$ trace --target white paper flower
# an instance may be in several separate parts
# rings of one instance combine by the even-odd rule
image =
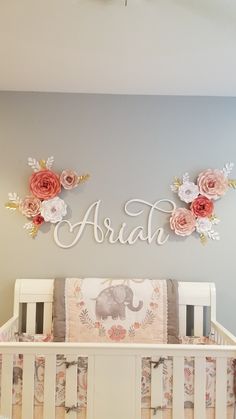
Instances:
[[[66,215],[67,211],[67,206],[65,202],[61,199],[58,197],[56,197],[51,199],[43,201],[42,203],[41,210],[41,214],[45,221],[47,222],[56,223],[62,220],[62,218]]]
[[[212,223],[209,218],[205,217],[199,217],[196,222],[196,231],[200,234],[204,234],[212,230]]]
[[[199,194],[199,189],[197,185],[196,185],[192,182],[185,182],[179,187],[178,191],[178,195],[181,200],[187,203],[189,203],[193,201]]]

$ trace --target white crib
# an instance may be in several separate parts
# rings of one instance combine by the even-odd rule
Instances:
[[[216,321],[216,300],[215,287],[213,283],[179,282],[179,292],[180,334],[185,335],[188,327],[189,306],[193,306],[193,334],[197,336],[202,335],[206,316],[205,309],[210,310],[210,332],[217,345],[128,344],[54,343],[38,343],[0,342],[0,351],[2,358],[1,405],[0,414],[8,418],[12,418],[12,385],[13,359],[15,354],[23,354],[24,359],[21,419],[34,419],[34,367],[35,355],[45,355],[44,400],[42,412],[42,419],[55,419],[55,390],[56,358],[57,354],[64,354],[68,362],[77,361],[79,356],[88,357],[88,378],[86,419],[141,419],[141,361],[143,357],[150,357],[155,361],[163,355],[173,357],[173,398],[172,419],[184,419],[184,357],[194,357],[195,366],[194,401],[194,419],[207,419],[205,404],[205,367],[206,357],[214,357],[216,361],[216,396],[215,419],[227,419],[227,358],[236,358],[236,338]],[[39,318],[38,310],[43,308],[42,323],[43,333],[50,333],[52,328],[53,279],[17,279],[15,286],[14,311],[13,317],[4,325],[0,329],[1,335],[12,341],[15,334],[22,326],[22,307],[27,306],[26,315],[26,332],[34,334],[40,326],[35,320]],[[152,371],[151,414],[152,419],[160,419],[164,418],[161,406],[162,396],[162,365]],[[66,379],[65,402],[67,406],[77,406],[77,370],[76,365],[66,369]],[[77,419],[77,411],[71,410],[63,416],[67,419]]]

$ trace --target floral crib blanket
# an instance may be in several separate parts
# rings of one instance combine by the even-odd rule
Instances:
[[[173,280],[126,279],[76,278],[69,278],[65,279],[54,279],[54,314],[53,327],[54,341],[85,342],[93,342],[166,343],[178,343],[179,326],[178,321],[178,282]]]

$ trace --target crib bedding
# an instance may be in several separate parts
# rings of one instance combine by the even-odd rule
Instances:
[[[85,342],[91,342],[166,343],[178,343],[178,282],[173,280],[126,279],[76,278],[68,278],[64,279],[56,279],[54,283],[54,319],[53,323],[54,341]]]
[[[87,358],[78,357],[78,377],[77,381],[78,405],[81,411],[86,410],[87,404],[87,375],[88,363]],[[191,409],[194,405],[194,358],[185,358],[184,373],[184,396],[185,408]],[[142,372],[141,381],[142,401],[141,405],[143,413],[151,408],[151,371],[149,358],[142,358]],[[65,406],[65,393],[66,371],[65,359],[63,355],[58,355],[56,369],[56,386],[55,405],[57,408]],[[173,363],[171,357],[164,359],[163,368],[163,399],[162,406],[167,410],[172,408],[172,399]],[[42,355],[35,358],[35,382],[34,403],[36,407],[42,406],[44,401],[44,377],[45,359]],[[216,366],[215,359],[207,357],[206,360],[206,408],[214,408],[215,404],[215,388]],[[24,361],[23,356],[15,356],[13,372],[13,405],[20,406],[22,399],[22,382]],[[232,407],[235,403],[235,360],[228,358],[227,373],[227,405]],[[210,344],[209,340],[206,337],[198,338],[181,337],[181,343],[191,344]],[[0,370],[0,379],[1,377],[1,368]]]

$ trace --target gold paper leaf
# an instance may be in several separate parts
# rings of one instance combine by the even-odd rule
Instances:
[[[236,189],[236,179],[229,179],[228,182],[229,187]]]
[[[207,242],[207,238],[202,232],[200,235],[200,240],[203,245],[205,245]]]
[[[5,205],[6,208],[11,210],[15,210],[19,207],[19,203],[13,202],[7,202]]]
[[[78,176],[78,183],[81,183],[87,181],[90,177],[90,175],[89,174],[85,174],[85,175]]]
[[[35,238],[37,235],[39,228],[38,226],[33,226],[29,231],[29,235],[33,238]]]
[[[42,169],[46,169],[47,168],[46,163],[46,161],[45,160],[41,160],[40,159],[39,164],[41,168]]]
[[[175,176],[173,184],[178,190],[179,188],[182,184],[182,182],[180,178],[176,177]]]

